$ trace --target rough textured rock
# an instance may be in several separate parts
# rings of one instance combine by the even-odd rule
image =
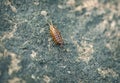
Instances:
[[[120,83],[120,42],[120,0],[2,0],[0,3],[0,62],[0,83]],[[60,45],[55,45],[49,33],[49,26],[46,20],[52,20],[53,23],[60,31],[64,41],[63,47],[58,46]]]

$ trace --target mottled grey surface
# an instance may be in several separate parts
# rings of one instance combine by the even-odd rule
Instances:
[[[120,83],[120,0],[1,0],[0,3],[0,83]],[[60,45],[55,45],[49,33],[49,26],[45,18],[46,17],[53,22],[53,23],[60,31],[64,41],[63,47],[58,46]]]

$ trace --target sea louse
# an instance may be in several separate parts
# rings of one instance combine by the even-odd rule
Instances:
[[[54,42],[56,43],[54,44],[61,45],[62,47],[63,43],[63,40],[61,35],[59,31],[52,23],[53,22],[49,23],[48,22],[50,29],[50,33]]]

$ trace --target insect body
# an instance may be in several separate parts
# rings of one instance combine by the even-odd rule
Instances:
[[[51,23],[50,25],[49,23],[50,29],[50,33],[55,43],[59,45],[63,45],[63,40],[61,35],[57,28]]]

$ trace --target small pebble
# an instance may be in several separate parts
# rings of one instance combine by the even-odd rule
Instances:
[[[47,14],[47,12],[43,10],[42,12],[41,10],[41,15],[46,16]]]

